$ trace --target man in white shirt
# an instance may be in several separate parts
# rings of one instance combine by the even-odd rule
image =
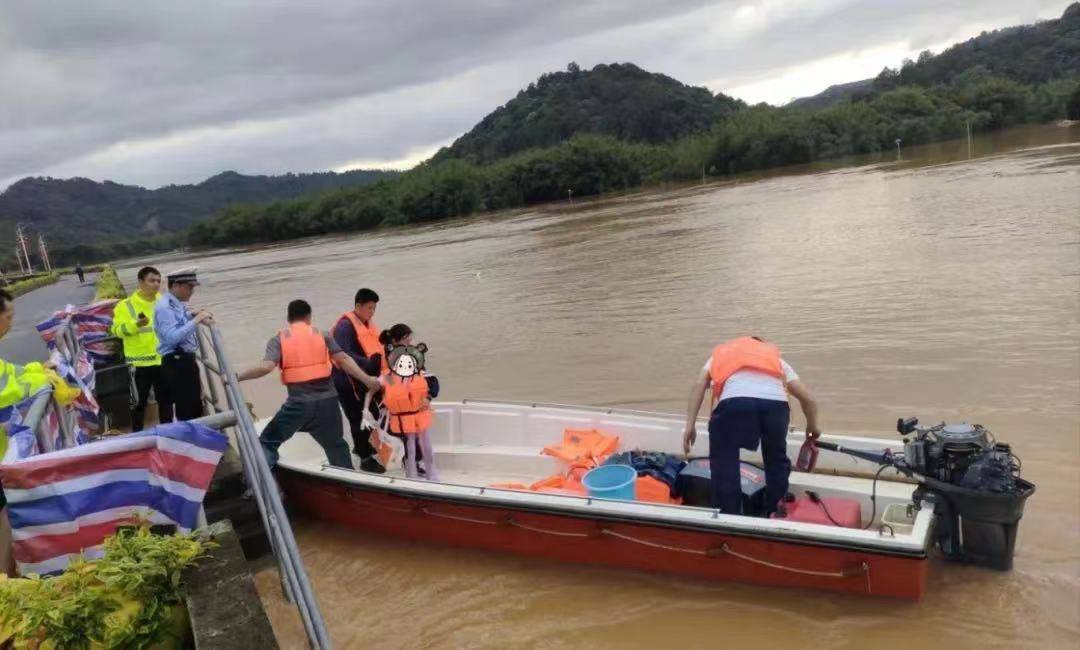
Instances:
[[[806,435],[815,438],[819,436],[816,403],[792,367],[783,360],[777,347],[756,337],[741,337],[716,346],[691,391],[684,434],[684,450],[688,455],[696,437],[696,421],[706,390],[711,386],[716,404],[709,421],[709,438],[712,491],[712,506],[730,514],[741,514],[741,494],[739,464],[739,448],[755,450],[761,445],[766,481],[767,514],[771,513],[787,492],[791,464],[787,455],[786,440],[790,414],[788,394],[794,395],[799,401],[807,421]]]

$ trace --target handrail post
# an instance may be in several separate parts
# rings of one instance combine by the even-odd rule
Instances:
[[[48,409],[52,402],[54,389],[50,384],[36,394],[23,420],[23,424],[28,427],[37,439],[39,447],[43,452],[53,451],[53,441],[42,437],[41,424],[44,419]]]
[[[237,441],[243,455],[245,474],[254,493],[282,575],[283,583],[292,594],[312,648],[329,649],[332,645],[303,563],[299,555],[295,538],[281,502],[272,473],[260,445],[254,423],[239,387],[239,383],[225,354],[221,334],[214,323],[203,323],[210,335],[210,342],[215,354],[223,386],[230,405],[238,418]]]
[[[218,393],[213,377],[214,373],[211,369],[207,362],[209,356],[205,339],[205,334],[201,328],[196,328],[196,336],[202,368],[203,375],[209,396],[209,401],[214,410],[218,412],[222,410]]]

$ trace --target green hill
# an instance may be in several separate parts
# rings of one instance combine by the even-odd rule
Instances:
[[[820,109],[847,101],[858,101],[904,86],[945,89],[967,86],[991,79],[1006,79],[1017,84],[1040,85],[1080,76],[1080,2],[1074,2],[1066,8],[1060,18],[995,30],[954,45],[936,55],[924,50],[915,61],[905,60],[899,68],[885,68],[876,78],[832,86],[819,94],[794,100],[787,106],[806,109]]]
[[[665,75],[648,72],[630,63],[600,64],[589,70],[582,70],[572,62],[566,71],[544,74],[511,100],[488,115],[470,131],[436,154],[433,160],[461,159],[480,164],[488,163],[525,150],[555,145],[579,134],[608,135],[625,141],[657,144],[674,140],[692,133],[706,130],[726,115],[746,106],[743,102],[721,94],[714,95],[705,88],[689,86]]]
[[[30,224],[34,233],[42,232],[51,243],[58,245],[148,237],[180,232],[231,204],[270,201],[292,198],[305,194],[368,184],[397,176],[396,172],[357,170],[343,173],[330,172],[273,176],[249,176],[227,171],[194,185],[171,185],[154,190],[107,181],[98,182],[83,178],[64,179],[29,177],[16,182],[0,194],[0,240],[10,240],[16,223]]]

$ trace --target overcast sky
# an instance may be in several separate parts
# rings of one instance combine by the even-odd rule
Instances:
[[[738,3],[689,0],[452,0],[421,2],[394,0],[1,0],[0,13],[0,189],[26,175],[79,176],[148,186],[196,182],[223,170],[267,174],[362,167],[409,167],[454,139],[545,71],[561,70],[572,60],[587,69],[598,63],[627,62],[751,102],[784,103],[834,84],[868,77],[927,48],[935,51],[986,30],[1060,16],[1069,0],[746,0]]]

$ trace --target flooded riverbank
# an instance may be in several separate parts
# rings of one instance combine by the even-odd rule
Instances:
[[[999,133],[974,141],[971,160],[964,142],[904,150],[901,160],[842,167],[786,170],[715,183],[540,207],[409,229],[397,229],[165,260],[162,267],[192,261],[201,267],[197,303],[217,311],[231,356],[239,366],[259,359],[294,296],[312,302],[317,324],[328,328],[362,285],[382,294],[376,320],[383,328],[403,320],[432,348],[428,359],[448,399],[476,397],[604,405],[677,412],[712,343],[748,331],[773,339],[821,402],[824,429],[890,437],[897,416],[919,415],[925,422],[965,418],[986,425],[1024,459],[1024,476],[1039,484],[1022,523],[1015,570],[1006,574],[942,563],[934,566],[926,600],[912,605],[565,566],[374,539],[301,519],[296,535],[338,647],[714,647],[721,644],[820,645],[829,646],[1074,647],[1080,639],[1080,449],[1080,130],[1039,127]],[[303,634],[280,599],[272,572],[258,577],[284,646],[301,647]],[[285,391],[271,378],[244,386],[261,417],[273,414]]]

